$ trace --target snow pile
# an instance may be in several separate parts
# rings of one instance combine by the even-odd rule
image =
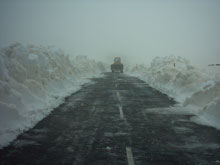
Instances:
[[[135,67],[131,70],[131,74],[137,75],[142,79],[148,83],[148,84],[164,93],[165,93],[174,98],[185,106],[192,106],[195,111],[199,118],[194,120],[199,120],[206,124],[208,124],[220,128],[220,124],[219,120],[220,114],[220,84],[219,75],[214,74],[197,68],[191,65],[189,61],[180,57],[170,56],[166,57],[156,57],[151,63],[151,67],[145,67],[140,65]]]
[[[217,80],[213,85],[210,85],[205,87],[199,91],[194,93],[194,94],[185,100],[184,105],[185,106],[192,106],[197,109],[198,117],[199,118],[193,118],[193,120],[199,123],[214,126],[220,129],[220,120],[219,122],[220,114],[220,81]]]
[[[106,68],[105,64],[101,62],[97,62],[94,60],[88,60],[86,56],[80,55],[82,56],[76,56],[75,58],[71,59],[72,63],[74,66],[75,68],[76,66],[77,71],[84,74],[88,74],[89,72],[89,74],[94,73],[94,75],[97,71],[97,69],[103,71],[107,70],[106,69]]]
[[[152,86],[157,89],[175,98],[179,101],[184,101],[186,97],[187,97],[197,91],[198,91],[205,86],[210,83],[213,83],[208,76],[204,74],[200,71],[191,65],[189,61],[180,57],[170,56],[166,56],[168,57],[157,57],[151,62],[151,66],[150,67],[145,69],[142,65],[142,67],[139,66],[135,71],[134,67],[132,71],[134,73],[138,73],[139,71],[139,76]]]
[[[84,77],[99,75],[105,67],[100,63],[90,60],[85,57],[77,57],[70,60],[68,56],[64,52],[53,47],[46,47],[29,45],[25,46],[19,43],[16,43],[0,51],[0,148],[6,145],[15,138],[18,134],[27,129],[34,126],[36,123],[49,114],[52,109],[60,104],[63,98],[69,95],[80,88],[80,85],[89,80]]]

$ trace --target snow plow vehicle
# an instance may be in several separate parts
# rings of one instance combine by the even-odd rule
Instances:
[[[120,57],[116,57],[114,58],[114,62],[115,63],[111,64],[111,69],[112,73],[118,72],[123,73],[123,64],[121,62],[121,58]]]

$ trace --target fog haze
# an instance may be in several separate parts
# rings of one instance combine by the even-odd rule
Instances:
[[[165,0],[135,0],[131,1],[125,0],[72,0],[61,1],[59,0],[41,0],[37,1],[31,0],[0,0],[0,21],[1,25],[0,32],[0,46],[6,46],[14,42],[19,42],[28,44],[53,45],[64,50],[71,55],[86,55],[89,57],[110,62],[114,56],[121,56],[123,61],[123,59],[137,63],[149,63],[155,56],[166,56],[171,54],[189,59],[195,64],[202,65],[207,65],[210,63],[220,63],[220,1],[216,0]]]

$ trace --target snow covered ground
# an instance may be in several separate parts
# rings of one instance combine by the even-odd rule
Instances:
[[[0,51],[0,148],[6,146],[22,132],[32,127],[39,121],[49,114],[53,109],[63,102],[64,98],[80,88],[80,85],[89,82],[88,77],[101,76],[101,72],[105,71],[105,64],[88,59],[84,56],[70,57],[60,50],[53,47],[46,47],[30,45],[25,46],[19,43],[16,43],[8,47],[4,48]],[[180,57],[170,56],[166,57],[157,57],[152,61],[150,66],[140,65],[133,67],[125,65],[125,72],[137,76],[147,82],[153,87],[174,98],[182,105],[184,110],[189,110],[198,116],[192,118],[192,120],[198,123],[213,126],[220,129],[220,124],[219,120],[220,116],[220,67],[216,66],[199,69],[195,67],[187,60]]]
[[[80,85],[90,81],[86,78],[98,76],[101,76],[101,72],[105,71],[105,67],[101,62],[97,62],[88,59],[84,56],[79,56],[70,59],[64,52],[53,47],[46,47],[30,45],[25,46],[19,43],[16,43],[8,47],[4,48],[0,51],[0,148],[6,146],[22,132],[34,126],[39,121],[49,114],[53,109],[55,107],[62,103],[64,98],[80,88]]]
[[[129,74],[135,75],[142,79],[148,83],[153,87],[165,93],[174,98],[179,102],[187,109],[198,116],[192,118],[192,120],[198,123],[212,126],[220,129],[220,77],[220,66],[211,66],[204,68],[197,68],[194,66],[187,60],[180,57],[170,56],[166,57],[156,57],[151,63],[149,67],[142,65],[137,65],[131,69],[130,68]]]

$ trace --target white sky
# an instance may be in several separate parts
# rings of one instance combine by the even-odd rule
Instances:
[[[220,63],[220,0],[61,0],[0,0],[0,46],[6,46],[16,41],[27,44],[28,43],[46,45],[54,45],[62,49],[66,50],[67,53],[75,55],[80,54],[103,60],[108,60],[111,64],[113,56],[120,56],[124,59],[132,61],[136,63],[147,63],[157,56],[164,56],[172,54],[184,57],[190,60],[195,64],[199,64]]]

